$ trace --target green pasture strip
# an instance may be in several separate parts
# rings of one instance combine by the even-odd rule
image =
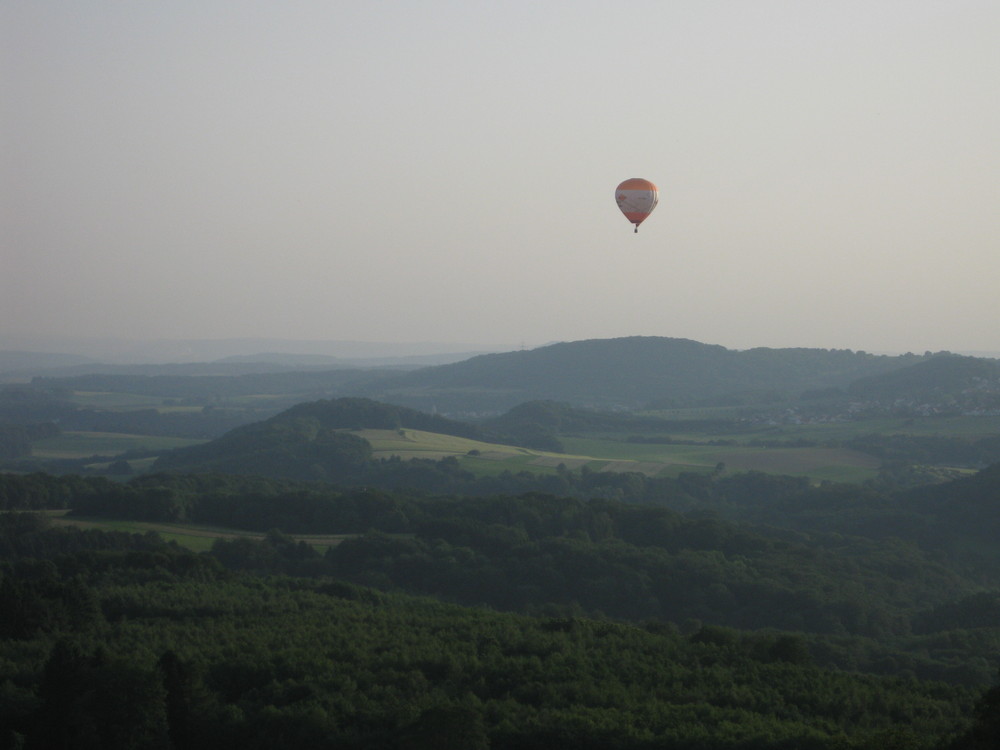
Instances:
[[[1000,416],[966,416],[939,417],[889,417],[851,421],[805,424],[755,425],[737,424],[728,433],[708,426],[666,435],[676,442],[664,444],[631,443],[594,437],[562,438],[563,445],[571,452],[640,460],[689,461],[697,465],[714,465],[722,461],[731,469],[786,473],[807,476],[815,480],[864,481],[877,476],[878,462],[872,457],[839,447],[851,439],[872,434],[888,436],[895,435],[946,437],[972,441],[1000,434]],[[777,460],[782,454],[755,454],[751,462],[743,451],[756,451],[764,447],[759,443],[771,443],[770,451],[786,450],[774,444],[791,443],[807,441],[816,445],[803,450],[825,450],[829,459],[826,469],[815,463],[804,471],[790,453],[787,460]],[[711,441],[734,441],[732,446],[706,445]],[[702,445],[681,445],[676,441],[693,441]],[[792,444],[787,450],[798,450]]]
[[[72,398],[73,402],[86,407],[110,410],[149,408],[155,408],[162,405],[164,398],[160,396],[145,395],[122,392],[82,391],[74,391]]]
[[[977,439],[1000,434],[1000,416],[966,416],[894,417],[796,424],[742,424],[727,432],[716,429],[695,429],[671,432],[670,437],[674,439],[715,440],[728,439],[743,443],[758,440],[811,440],[817,442],[841,442],[868,434],[950,437]]]
[[[470,450],[489,451],[502,451],[514,453],[530,453],[527,449],[510,446],[503,446],[471,439],[411,429],[397,430],[386,430],[367,429],[353,432],[368,441],[376,453],[389,454],[416,453],[442,453],[454,455],[466,455]]]
[[[176,524],[96,518],[92,517],[68,517],[63,514],[52,514],[53,522],[57,525],[120,531],[136,534],[143,534],[153,531],[166,541],[176,541],[180,545],[192,550],[201,552],[210,550],[216,539],[230,539],[243,538],[260,540],[266,537],[264,533],[227,528],[198,525]],[[332,534],[314,535],[288,534],[297,541],[304,541],[318,551],[322,552],[357,534]]]
[[[726,447],[698,445],[649,443],[633,443],[617,440],[606,440],[591,438],[563,438],[561,441],[567,453],[619,460],[654,461],[667,464],[684,463],[696,465],[714,465],[724,458]]]
[[[456,456],[463,468],[478,476],[491,476],[506,472],[516,473],[527,471],[538,474],[556,474],[561,464],[573,471],[585,465],[592,471],[636,471],[652,476],[672,476],[684,471],[713,471],[719,460],[714,452],[702,447],[683,446],[688,451],[664,458],[662,447],[639,444],[624,444],[614,440],[575,439],[566,441],[568,452],[563,454],[481,442],[406,429],[406,439],[401,441],[394,431],[366,431],[360,434],[372,442],[377,456],[396,455],[403,459],[416,458],[439,458],[449,455]],[[469,455],[469,450],[479,450],[478,455]]]
[[[720,462],[730,471],[758,471],[808,477],[815,480],[862,481],[876,477],[880,463],[878,459],[859,452],[843,448],[812,447],[802,448],[766,448],[741,445],[729,446],[630,443],[589,438],[567,438],[562,441],[567,450],[575,454],[606,457],[622,462],[632,460],[640,464],[658,463],[664,465],[658,476],[671,476],[675,474],[675,467],[688,467],[698,470],[713,470]],[[620,470],[628,470],[627,464],[621,463]]]
[[[94,432],[65,432],[57,436],[37,441],[32,444],[32,456],[38,458],[84,458],[94,455],[117,455],[129,450],[153,451],[160,452],[205,442],[204,440],[184,438],[116,433]]]
[[[539,469],[530,465],[532,457],[512,453],[502,454],[496,452],[488,457],[462,455],[457,458],[462,468],[478,477],[495,476],[507,471],[513,473],[529,470],[538,473],[548,473],[543,467]]]
[[[790,441],[803,440],[823,444],[840,443],[863,435],[876,434],[917,434],[907,430],[906,419],[879,419],[854,422],[837,422],[806,424],[761,425],[755,428],[727,434],[702,435],[695,439],[729,439],[745,444],[757,441]]]
[[[86,517],[71,517],[64,515],[52,516],[53,524],[60,526],[73,526],[81,528],[97,528],[110,531],[123,531],[129,533],[145,533],[150,530],[142,526],[140,522],[121,520]]]
[[[560,454],[507,445],[496,444],[417,430],[369,430],[354,432],[372,444],[374,456],[381,458],[397,456],[403,459],[419,458],[438,459],[448,456],[457,457],[462,467],[479,476],[497,475],[505,471],[516,473],[523,471],[544,474],[556,473],[559,463],[565,463],[568,469],[589,462],[598,469],[606,463],[606,459],[585,455]],[[470,451],[478,451],[478,454],[469,455]]]
[[[225,396],[225,405],[230,406],[250,407],[259,408],[270,408],[276,404],[289,404],[296,400],[295,394],[285,393],[269,394],[231,395]]]
[[[593,471],[639,472],[651,476],[671,477],[689,471],[702,473],[714,471],[720,463],[729,471],[755,471],[806,477],[814,481],[861,482],[876,477],[880,462],[871,456],[844,448],[819,446],[811,447],[766,448],[762,446],[661,443],[633,443],[615,439],[585,438],[562,438],[567,453],[561,454],[494,444],[415,430],[364,430],[357,433],[372,443],[376,457],[398,456],[403,459],[457,457],[462,467],[478,476],[491,476],[507,471],[514,473],[525,471],[542,474],[556,473],[560,464],[577,471],[583,464]],[[469,450],[478,451],[479,455],[469,455]]]
[[[879,459],[869,455],[843,448],[808,447],[806,448],[730,448],[723,459],[730,467],[747,470],[760,467],[764,470],[779,471],[791,473],[808,471],[812,469],[832,465],[877,470],[881,463]]]
[[[373,449],[373,453],[376,458],[387,458],[391,456],[397,456],[404,460],[419,458],[438,460],[453,455],[464,462],[469,458],[470,451],[478,451],[480,455],[491,457],[496,464],[500,459],[537,456],[538,452],[524,448],[488,443],[476,440],[416,430],[379,430],[365,429],[354,433],[369,441]],[[487,463],[478,468],[485,473],[498,473],[509,467],[498,468],[494,472]]]
[[[459,460],[462,468],[467,469],[478,475],[483,476],[497,475],[506,471],[515,474],[526,471],[538,474],[556,474],[558,462],[550,465],[537,463],[538,454],[519,454],[511,453],[508,458],[500,460],[496,458],[464,457]]]
[[[203,410],[205,404],[188,403],[182,404],[183,398],[158,395],[149,395],[118,392],[75,391],[71,399],[77,406],[104,411],[119,412],[154,409],[161,413],[197,413]]]
[[[859,482],[875,478],[881,464],[880,460],[869,455],[847,449],[818,447],[814,448],[734,449],[722,460],[728,471],[760,471],[768,473],[805,477],[818,481]]]
[[[911,422],[903,419],[902,429],[898,431],[904,434],[960,437],[974,439],[1000,435],[1000,415],[978,416],[965,416],[916,418]]]

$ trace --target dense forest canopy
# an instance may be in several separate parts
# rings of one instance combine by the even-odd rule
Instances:
[[[1000,464],[970,479],[908,493],[887,493],[844,486],[813,487],[800,480],[751,474],[720,478],[686,476],[660,484],[661,494],[645,501],[587,500],[537,493],[470,498],[446,497],[224,475],[146,475],[121,484],[100,478],[0,475],[0,504],[6,508],[68,508],[81,517],[195,523],[260,532],[354,535],[321,555],[284,541],[277,547],[296,551],[288,559],[263,542],[217,542],[216,551],[232,567],[263,572],[333,577],[383,589],[437,596],[449,601],[520,612],[613,617],[638,622],[648,619],[678,623],[697,620],[740,629],[770,628],[828,637],[874,638],[881,642],[882,657],[866,656],[867,669],[892,653],[890,674],[904,669],[924,677],[982,684],[997,666],[983,656],[997,648],[990,621],[1000,602],[1000,561],[990,542],[1000,530],[988,519],[1000,486]],[[960,649],[930,645],[951,630],[969,630]],[[858,655],[830,657],[830,666],[857,666]]]
[[[194,554],[151,535],[55,528],[42,515],[0,514],[0,604],[4,610],[0,655],[6,679],[0,691],[0,746],[99,748],[318,747],[343,748],[652,748],[656,747],[773,748],[904,747],[933,749],[991,747],[992,693],[947,682],[862,672],[886,672],[896,655],[884,649],[879,662],[861,660],[848,669],[822,666],[835,657],[861,656],[863,644],[780,631],[747,632],[691,621],[681,627],[655,618],[629,623],[562,613],[514,615],[379,592],[316,571],[342,555],[357,562],[357,548],[325,560],[276,531],[260,542],[219,542],[210,554]],[[364,537],[385,550],[403,539]],[[449,556],[469,560],[471,548],[452,547]],[[411,576],[428,572],[410,555]],[[546,501],[556,512],[565,503]]]

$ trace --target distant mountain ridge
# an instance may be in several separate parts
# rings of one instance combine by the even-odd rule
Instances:
[[[383,342],[348,340],[289,339],[257,337],[249,338],[201,339],[123,339],[111,337],[68,337],[52,336],[34,337],[10,335],[0,331],[0,351],[55,352],[110,364],[172,364],[210,362],[234,356],[255,356],[261,353],[281,353],[293,356],[314,355],[360,360],[418,357],[431,355],[505,350],[501,346],[481,342],[453,343],[429,341],[415,342]]]
[[[696,406],[750,406],[810,398],[890,399],[894,395],[912,399],[928,393],[937,398],[952,393],[980,391],[977,409],[989,409],[993,392],[1000,392],[999,361],[941,353],[935,354],[876,355],[861,351],[796,348],[735,350],[685,339],[658,337],[629,337],[557,343],[534,349],[476,355],[454,362],[429,366],[419,358],[362,367],[359,360],[324,363],[324,356],[306,355],[281,363],[282,354],[253,355],[216,363],[120,366],[102,374],[38,377],[38,386],[77,390],[125,392],[168,398],[218,398],[263,393],[311,398],[360,397],[466,420],[494,417],[526,402],[560,402],[576,407],[608,411],[658,410]]]
[[[72,354],[25,351],[17,350],[0,350],[0,375],[9,374],[13,376],[30,376],[36,372],[57,370],[94,364],[94,360],[84,356]]]
[[[25,381],[34,377],[75,378],[94,376],[117,375],[200,377],[236,377],[247,375],[339,370],[384,369],[406,370],[451,363],[475,356],[481,352],[465,352],[361,358],[346,358],[327,355],[289,354],[278,352],[231,356],[209,361],[191,361],[168,363],[109,363],[74,355],[8,351],[0,350],[0,380]]]
[[[860,378],[879,376],[923,361],[928,355],[877,355],[847,350],[755,348],[744,352],[684,339],[656,337],[631,337],[559,343],[531,350],[477,356],[454,364],[426,368],[384,379],[363,395],[428,411],[439,409],[454,414],[481,412],[499,413],[527,401],[561,401],[577,406],[605,409],[629,409],[695,405],[701,403],[751,403],[823,388],[845,388]]]

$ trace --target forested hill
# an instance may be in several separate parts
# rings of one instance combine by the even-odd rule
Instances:
[[[629,337],[560,343],[531,350],[482,355],[454,364],[426,368],[383,380],[367,395],[425,410],[435,407],[451,412],[504,411],[524,401],[555,400],[585,406],[635,408],[657,403],[664,406],[729,401],[734,403],[768,399],[776,395],[793,397],[804,391],[826,388],[845,388],[856,380],[897,370],[924,360],[918,355],[886,356],[846,350],[760,348],[740,351],[683,339],[656,337]]]
[[[157,469],[191,471],[214,471],[239,474],[253,473],[267,476],[324,480],[336,476],[347,476],[367,463],[371,456],[371,446],[365,439],[344,430],[357,429],[399,429],[403,427],[475,439],[481,437],[480,431],[474,426],[403,407],[357,398],[340,398],[299,404],[269,419],[239,427],[208,443],[175,450],[162,456],[155,465]]]
[[[1000,384],[1000,361],[959,355],[934,356],[901,369],[860,379],[851,385],[849,390],[852,395],[861,397],[932,398],[938,395],[950,395],[976,390],[984,392],[995,392]]]
[[[381,403],[367,399],[346,397],[298,404],[268,421],[273,424],[305,418],[317,420],[324,428],[391,429],[408,428],[467,438],[478,439],[483,436],[475,426],[443,417],[392,404]]]
[[[228,399],[264,394],[281,398],[266,403],[281,408],[299,401],[338,397],[363,397],[433,413],[476,419],[501,414],[520,404],[533,401],[552,401],[607,411],[696,406],[752,405],[807,397],[868,399],[919,398],[929,395],[940,400],[960,393],[963,404],[974,394],[970,408],[980,408],[983,392],[990,398],[1000,393],[1000,363],[996,360],[941,354],[876,355],[858,351],[802,348],[733,350],[690,340],[659,337],[630,337],[558,343],[530,350],[474,356],[460,362],[405,371],[385,369],[304,370],[224,376],[90,374],[82,377],[34,378],[31,391],[56,396],[74,391],[127,393],[182,401],[190,405],[220,405]],[[57,414],[34,415],[35,421],[57,417],[75,430],[124,431],[66,406]]]

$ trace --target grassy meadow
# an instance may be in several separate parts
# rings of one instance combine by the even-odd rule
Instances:
[[[593,471],[639,472],[652,476],[675,476],[684,471],[711,472],[722,462],[731,471],[753,470],[807,477],[817,481],[826,480],[854,482],[874,478],[880,462],[873,457],[843,448],[814,447],[800,448],[777,448],[707,445],[630,443],[606,438],[563,438],[565,454],[507,446],[407,429],[403,430],[363,430],[355,433],[372,443],[375,457],[425,458],[437,460],[449,456],[455,456],[464,468],[477,474],[524,471],[555,472],[561,463],[571,470],[586,465]]]

